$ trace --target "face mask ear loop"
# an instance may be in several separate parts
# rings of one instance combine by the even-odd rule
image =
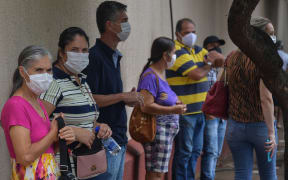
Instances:
[[[116,34],[123,32],[122,31],[121,23],[120,22],[120,27],[121,31],[117,33],[117,32],[114,31],[114,28],[112,28],[112,32]],[[118,23],[111,21],[113,24],[118,25]]]
[[[183,42],[183,37],[181,33],[179,32],[178,32],[181,42]]]
[[[170,54],[168,54],[170,53],[166,51],[167,56],[170,58],[171,58]]]
[[[29,82],[30,80],[30,76],[27,71],[25,67],[23,67],[23,69],[26,74],[29,78]],[[24,77],[23,79],[27,82],[27,81]],[[20,74],[20,69],[18,69],[19,71]]]

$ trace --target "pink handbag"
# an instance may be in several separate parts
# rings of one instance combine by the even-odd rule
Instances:
[[[95,177],[107,171],[107,163],[105,150],[103,147],[101,140],[97,138],[96,137],[90,149],[85,145],[83,144],[78,148],[73,149],[72,154],[73,152],[74,158],[75,166],[77,178],[80,179],[86,179],[90,178]]]
[[[107,169],[106,154],[104,149],[94,154],[88,155],[81,155],[77,156],[77,175],[78,179],[85,179],[94,177],[105,172],[106,172]]]

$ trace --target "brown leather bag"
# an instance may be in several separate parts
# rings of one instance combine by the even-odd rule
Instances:
[[[156,134],[156,119],[155,115],[145,113],[141,111],[141,107],[138,105],[139,106],[135,106],[131,115],[129,125],[129,132],[132,138],[137,141],[141,143],[144,143],[153,142],[155,138]],[[142,76],[141,80],[146,76],[151,73],[155,74],[157,81],[157,92],[159,89],[159,80],[157,75],[152,71],[146,73]]]

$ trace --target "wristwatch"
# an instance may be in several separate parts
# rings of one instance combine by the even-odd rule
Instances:
[[[212,66],[212,63],[208,61],[206,64],[210,66]]]

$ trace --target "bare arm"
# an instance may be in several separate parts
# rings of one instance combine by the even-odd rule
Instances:
[[[207,57],[205,57],[204,61],[206,64],[204,66],[196,68],[196,69],[190,71],[187,75],[190,79],[197,81],[198,81],[205,77],[210,71],[212,67],[221,67],[223,64],[225,60],[225,57],[221,54],[215,51],[212,51],[207,54]],[[209,61],[211,64],[211,66],[209,65],[208,64]]]
[[[186,105],[182,104],[180,104],[173,106],[163,106],[158,104],[154,102],[154,97],[146,90],[141,90],[141,94],[142,94],[144,98],[144,103],[142,107],[141,105],[141,111],[150,114],[183,114],[186,110]]]
[[[41,101],[43,104],[48,114],[49,117],[52,113],[53,113],[56,108],[54,105],[44,100],[41,100]]]
[[[207,76],[207,75],[210,71],[211,70],[211,66],[209,65],[204,65],[203,67],[199,67],[191,71],[187,74],[188,77],[193,80],[198,81]]]
[[[271,92],[267,89],[262,79],[260,81],[260,95],[262,111],[264,116],[264,120],[267,126],[268,130],[268,137],[270,141],[271,142],[267,142],[265,147],[266,149],[266,151],[271,151],[271,158],[272,156],[276,147],[276,144],[274,126],[274,119],[275,121],[274,114],[274,107],[273,100]],[[268,144],[268,148],[267,146]]]
[[[106,107],[120,102],[123,101],[124,97],[123,93],[118,93],[120,94],[103,95],[101,95],[93,94],[93,97],[97,103],[99,107]]]
[[[100,107],[106,107],[120,102],[123,101],[126,105],[133,106],[144,103],[143,102],[143,99],[139,92],[137,92],[135,87],[134,86],[130,92],[125,92],[116,94],[104,95],[93,94],[93,97],[99,106]]]
[[[50,147],[53,142],[57,141],[58,137],[57,135],[58,133],[58,129],[56,120],[51,121],[51,128],[48,134],[39,141],[35,143],[31,143],[30,134],[30,130],[21,126],[12,126],[10,129],[10,135],[14,149],[16,156],[16,161],[22,165],[26,166],[29,165],[38,158]]]
[[[79,141],[79,142],[84,144],[88,147],[91,148],[91,144],[92,145],[95,138],[95,134],[92,132],[86,129],[78,127],[70,126],[66,126],[59,131],[59,136],[61,139],[65,139],[67,142],[67,144],[69,144],[75,141]],[[97,125],[101,126],[100,127],[100,133],[98,133],[98,137],[102,138],[106,138],[111,136],[112,134],[112,132],[109,127],[105,124],[102,123]],[[53,113],[56,108],[54,105],[44,100],[42,100],[43,105],[44,105],[49,116]]]
[[[273,100],[271,92],[267,89],[262,79],[260,81],[260,93],[261,105],[264,117],[265,122],[268,128],[269,134],[274,134],[274,119],[275,121],[274,114],[274,107]]]
[[[59,132],[59,136],[61,139],[65,139],[67,142],[67,144],[69,144],[73,142],[77,139],[77,134],[79,137],[79,134],[76,127],[64,126],[66,127],[62,128]],[[49,117],[52,114],[56,108],[54,105],[44,100],[41,100],[48,114]],[[61,113],[62,118],[64,119],[64,114]]]

